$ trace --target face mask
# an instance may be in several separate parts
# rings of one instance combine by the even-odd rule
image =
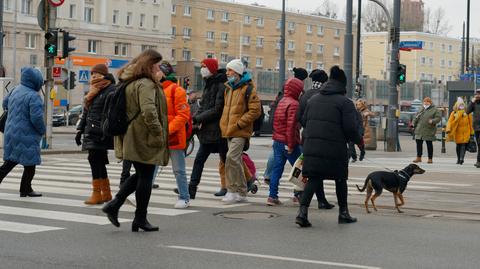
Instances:
[[[202,67],[200,71],[203,78],[206,78],[211,76],[212,75],[208,68],[206,67]]]
[[[425,104],[423,105],[424,109],[427,109],[431,106],[428,104],[429,105]]]
[[[230,83],[234,83],[236,79],[236,77],[234,76],[228,76],[228,82]]]
[[[464,105],[460,105],[459,108],[460,110],[464,110],[465,106],[464,108]]]

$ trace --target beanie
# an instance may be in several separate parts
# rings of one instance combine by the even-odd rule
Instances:
[[[294,77],[303,81],[304,80],[308,77],[308,73],[304,68],[300,68],[294,67],[293,69]]]
[[[432,104],[432,101],[430,97],[425,97],[423,100],[424,103],[427,103]]]
[[[333,66],[330,70],[330,79],[335,80],[340,82],[346,86],[347,84],[347,79],[345,74],[343,70],[338,66]]]
[[[317,82],[324,83],[328,80],[328,76],[326,72],[323,70],[316,69],[312,71],[309,76],[312,80],[312,81]]]
[[[206,58],[208,59],[205,59],[200,63],[205,64],[206,68],[207,67],[211,74],[216,74],[218,70],[218,61],[216,59],[210,58]]]
[[[234,59],[227,64],[226,68],[235,71],[237,74],[242,75],[244,72],[245,68],[241,60],[239,59]]]
[[[95,65],[91,70],[91,73],[98,73],[103,75],[104,76],[108,74],[109,73],[108,71],[108,67],[104,64],[99,64]]]
[[[162,61],[160,65],[160,68],[161,70],[165,75],[167,77],[171,74],[175,72],[173,66],[167,61]]]

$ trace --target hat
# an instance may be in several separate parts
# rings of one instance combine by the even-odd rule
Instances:
[[[424,103],[428,103],[432,104],[432,101],[430,97],[425,97],[423,100]]]
[[[206,68],[207,67],[211,74],[216,74],[218,70],[218,61],[216,59],[212,58],[208,58],[206,59],[205,59],[200,63],[205,64]]]
[[[312,71],[309,76],[314,82],[319,82],[323,83],[327,81],[328,80],[328,76],[326,72],[323,70],[316,69]]]
[[[227,64],[226,68],[232,70],[238,74],[242,75],[244,73],[245,69],[245,68],[241,60],[239,59],[234,59]]]
[[[304,68],[300,68],[294,67],[293,69],[294,77],[303,81],[304,80],[308,77],[308,73]]]
[[[346,86],[347,84],[347,79],[345,74],[343,70],[338,66],[333,66],[330,70],[330,79],[335,80],[340,82]]]
[[[175,73],[175,71],[172,65],[167,61],[162,61],[160,65],[160,67],[161,71],[166,75],[164,76],[169,76],[170,74]]]
[[[104,64],[99,64],[95,65],[91,70],[91,73],[98,73],[104,75],[104,76],[108,74],[109,73],[108,71],[108,67]]]

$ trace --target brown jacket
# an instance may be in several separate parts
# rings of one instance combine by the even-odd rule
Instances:
[[[227,81],[224,97],[225,95],[225,103],[222,116],[220,122],[221,133],[224,138],[236,138],[240,137],[249,139],[253,132],[253,123],[261,114],[261,105],[259,97],[257,95],[255,86],[251,80],[248,80],[242,83],[242,82],[234,88]],[[253,86],[248,103],[249,104],[245,104],[245,93],[250,84],[252,88]]]
[[[368,108],[365,102],[357,102],[357,105],[360,104],[360,108],[356,108],[360,113],[362,117],[364,133],[363,137],[364,139],[364,143],[368,145],[370,143],[372,136],[372,131],[369,125],[369,118],[376,115],[374,114],[376,113],[371,112]]]

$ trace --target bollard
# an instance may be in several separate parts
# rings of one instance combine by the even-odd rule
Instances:
[[[442,142],[441,153],[446,153],[445,140],[445,128],[442,128],[442,139],[441,137]]]

